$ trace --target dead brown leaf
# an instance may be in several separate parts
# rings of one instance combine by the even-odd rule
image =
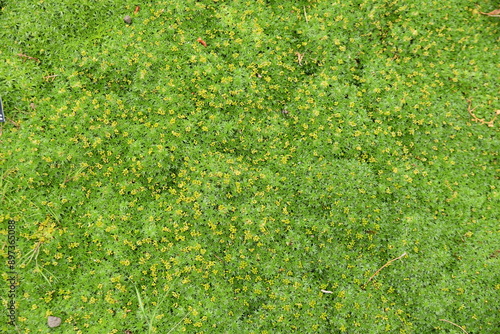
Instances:
[[[197,41],[205,47],[207,47],[207,44],[202,38],[198,38]]]
[[[496,250],[496,251],[491,254],[490,254],[489,258],[497,258],[500,254],[500,250]]]
[[[486,15],[492,17],[500,17],[500,9],[495,9],[497,10],[494,10],[488,13],[480,12],[481,14]]]

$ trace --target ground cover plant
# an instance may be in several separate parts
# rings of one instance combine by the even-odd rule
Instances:
[[[0,0],[0,93],[7,118],[1,127],[0,178],[2,249],[2,308],[0,330],[12,333],[500,333],[500,265],[498,169],[499,51],[499,18],[480,15],[498,8],[495,2],[386,0],[242,1],[203,0],[130,2],[122,1],[57,1]],[[48,316],[62,318],[59,327],[47,327]],[[15,292],[8,295],[12,270],[16,273]],[[16,237],[14,253],[9,249],[11,225]],[[8,311],[11,301],[15,306],[15,321],[11,324]]]

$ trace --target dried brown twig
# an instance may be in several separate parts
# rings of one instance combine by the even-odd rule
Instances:
[[[379,273],[382,269],[388,266],[393,262],[402,258],[408,254],[406,252],[404,253],[398,257],[393,259],[389,261],[376,271],[368,280],[363,286],[364,287]]]
[[[45,76],[42,78],[46,81],[49,81],[49,79],[52,79],[52,81],[57,77],[59,76],[57,75],[47,75],[49,76]]]
[[[302,59],[303,61],[304,54],[299,54],[301,53],[297,52],[294,54],[296,55],[298,59],[297,59],[299,66],[302,66]]]
[[[497,110],[495,113],[494,117],[489,121],[485,121],[485,119],[483,118],[479,118],[472,112],[477,108],[472,108],[472,102],[469,98],[469,100],[467,100],[468,104],[468,111],[471,116],[472,116],[472,120],[481,124],[485,124],[489,127],[493,127],[494,126],[494,122],[496,119],[499,114],[500,116],[500,110]]]
[[[448,320],[444,319],[438,319],[441,321],[447,322],[461,329],[464,333],[468,334],[468,332],[460,326]]]
[[[20,128],[20,125],[9,118],[7,117],[5,117],[6,120],[11,123],[17,128]]]
[[[17,54],[17,56],[28,59],[33,60],[37,61],[35,62],[39,62],[41,61],[37,58],[33,57],[23,54]]]

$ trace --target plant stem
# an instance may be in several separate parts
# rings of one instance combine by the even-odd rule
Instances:
[[[363,287],[367,285],[382,269],[388,266],[393,262],[407,255],[406,251],[405,253],[404,253],[398,257],[393,259],[389,261],[376,271],[368,280],[363,286]]]

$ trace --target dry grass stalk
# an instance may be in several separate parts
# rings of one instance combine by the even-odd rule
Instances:
[[[393,262],[400,259],[408,254],[406,252],[404,253],[398,257],[393,259],[389,261],[376,271],[368,280],[363,286],[364,287],[379,273],[382,269],[388,266]]]
[[[461,329],[464,333],[468,334],[468,332],[466,331],[460,326],[448,320],[444,319],[438,319],[441,321],[447,322]]]

